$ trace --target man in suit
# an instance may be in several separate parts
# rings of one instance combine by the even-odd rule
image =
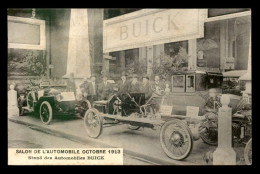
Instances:
[[[88,79],[85,77],[83,80],[83,82],[80,86],[80,90],[82,94],[83,98],[87,98],[87,89],[89,84],[88,83]]]
[[[112,92],[113,92],[112,84],[107,81],[107,76],[109,75],[103,74],[103,81],[99,84],[98,91],[99,96],[100,100],[107,100]]]
[[[145,94],[145,101],[147,102],[152,95],[153,91],[152,92],[151,86],[149,81],[149,77],[146,75],[144,75],[143,78],[143,82],[141,86],[141,92]]]
[[[140,86],[141,86],[139,82],[138,81],[137,77],[139,77],[135,74],[133,74],[132,79],[132,80],[129,84],[128,92],[131,93],[140,93]]]
[[[95,101],[97,100],[97,96],[98,86],[96,82],[96,77],[97,76],[93,75],[89,78],[91,78],[91,82],[88,83],[86,90],[87,95],[87,99],[89,100],[91,104]]]
[[[118,84],[118,94],[127,93],[128,91],[129,82],[128,82],[126,78],[126,74],[124,73],[122,73],[121,78],[121,80]]]
[[[67,86],[66,91],[70,92],[74,92],[76,95],[76,87],[74,79],[74,73],[70,73],[69,79],[67,81]]]
[[[152,86],[152,87],[156,92],[157,93],[162,93],[160,92],[165,90],[165,84],[162,82],[160,82],[160,78],[157,74],[155,77],[155,79],[151,86]]]

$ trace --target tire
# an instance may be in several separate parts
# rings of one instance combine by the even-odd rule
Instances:
[[[84,122],[85,128],[89,137],[94,138],[98,138],[101,134],[103,130],[103,118],[101,118],[100,113],[97,109],[94,108],[90,108],[85,114],[84,118]]]
[[[140,126],[136,126],[131,124],[128,124],[128,128],[132,130],[136,130],[140,129]],[[129,118],[130,117],[135,117],[137,113],[134,113],[130,114]]]
[[[40,117],[42,122],[47,125],[50,124],[51,121],[53,116],[53,111],[51,106],[49,102],[47,101],[43,101],[40,106],[40,111],[39,109]]]
[[[202,125],[199,129],[200,131],[200,137],[203,141],[205,143],[209,145],[216,146],[217,146],[218,142],[218,130],[209,130],[209,127],[205,126]]]
[[[85,108],[87,110],[84,112],[80,112],[80,116],[83,118],[84,118],[86,111],[91,108],[91,105],[89,101],[87,100],[86,100],[81,103],[81,107]]]
[[[136,130],[140,129],[140,126],[136,126],[129,124],[128,123],[128,128],[132,130]]]
[[[252,165],[252,138],[251,138],[246,145],[244,152],[244,157],[246,165]]]
[[[192,134],[189,128],[186,123],[180,120],[174,119],[171,120],[166,122],[162,127],[160,133],[160,140],[161,146],[163,150],[166,154],[169,157],[175,160],[183,160],[189,156],[192,150],[193,146],[193,141]],[[186,148],[185,149],[184,144],[188,143]],[[181,153],[180,154],[176,153],[176,150]],[[182,149],[185,151],[180,151],[180,149]],[[167,135],[167,131],[168,133],[170,135]],[[171,127],[172,129],[169,128]]]

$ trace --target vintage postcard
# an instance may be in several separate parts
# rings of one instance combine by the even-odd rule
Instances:
[[[219,9],[215,8],[157,9],[119,8],[7,8],[8,37],[8,165],[252,165],[252,123],[251,56],[251,8],[241,8]]]

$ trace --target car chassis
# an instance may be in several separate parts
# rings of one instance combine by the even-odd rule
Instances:
[[[151,98],[146,102],[144,100],[144,93],[132,93],[130,94],[126,93],[119,96],[115,95],[111,96],[107,101],[98,101],[94,102],[93,107],[88,110],[85,114],[84,119],[85,126],[88,136],[92,138],[98,138],[101,134],[103,130],[105,124],[115,125],[118,124],[128,124],[130,129],[135,130],[139,129],[141,127],[151,128],[155,130],[157,128],[161,128],[160,133],[160,140],[161,146],[164,152],[171,158],[177,160],[182,160],[188,157],[192,150],[193,146],[193,141],[199,139],[199,133],[190,128],[189,125],[199,123],[202,117],[198,116],[198,118],[192,118],[187,116],[166,114],[166,115],[156,111],[154,104],[156,100],[162,104],[166,95],[157,94],[153,94]]]

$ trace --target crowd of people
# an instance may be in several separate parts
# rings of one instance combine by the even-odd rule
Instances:
[[[103,73],[102,78],[102,82],[98,84],[97,84],[95,75],[91,75],[90,80],[90,81],[86,78],[84,79],[82,84],[80,84],[80,91],[83,97],[91,102],[98,100],[107,100],[111,95],[112,94],[116,92],[117,94],[128,93],[144,93],[145,95],[145,100],[147,101],[152,95],[154,91],[155,90],[160,91],[170,92],[169,85],[164,84],[161,80],[160,82],[160,78],[157,74],[154,78],[154,81],[150,81],[150,79],[147,75],[143,75],[142,77],[142,81],[138,81],[138,75],[134,74],[129,77],[124,72],[123,74],[122,72],[120,81],[116,84],[114,85],[108,81],[108,75]]]

